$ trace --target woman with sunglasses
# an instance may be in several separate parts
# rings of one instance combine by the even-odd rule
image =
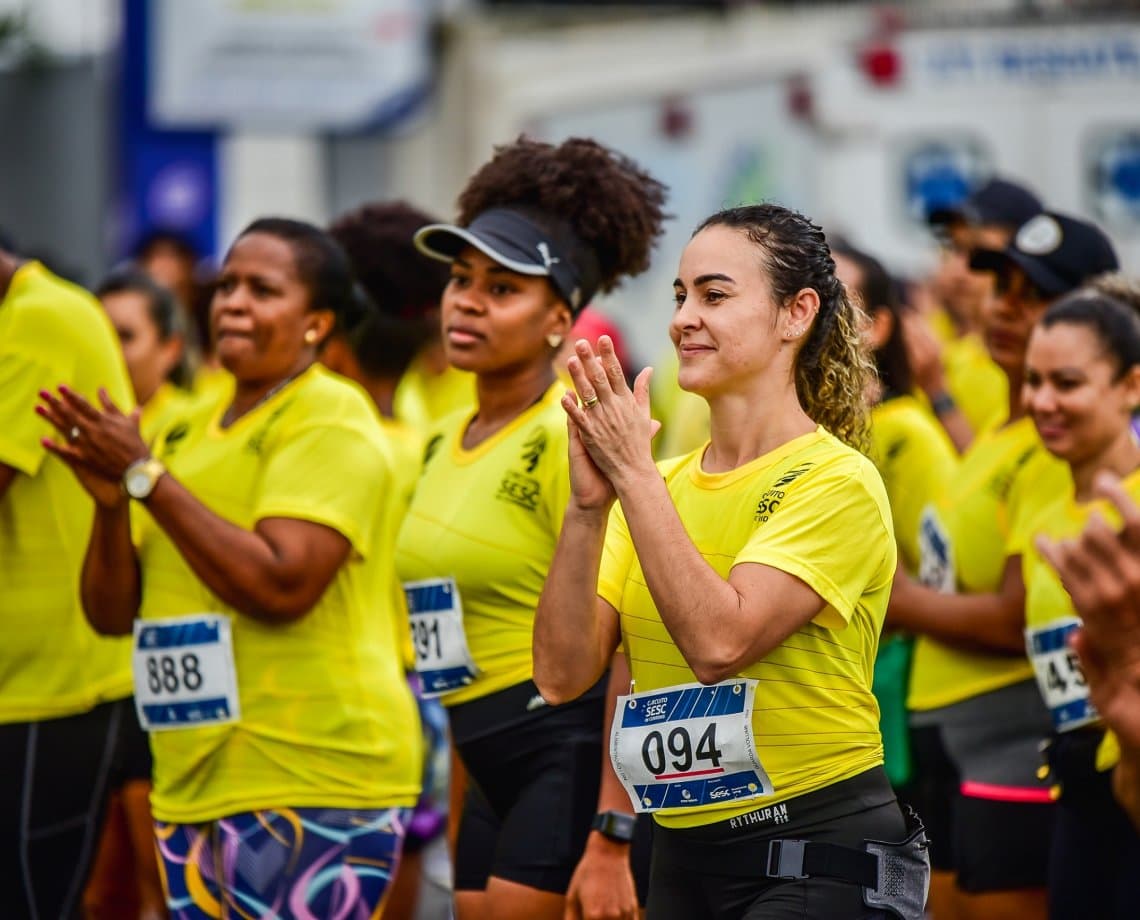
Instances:
[[[958,915],[985,920],[1017,914],[1026,920],[1045,917],[1048,854],[1055,807],[1036,777],[1037,747],[1050,728],[1024,653],[1024,588],[1018,549],[1033,511],[1069,487],[1068,469],[1045,451],[1021,400],[1026,348],[1031,331],[1051,302],[1118,264],[1111,243],[1098,228],[1075,218],[1047,213],[1028,220],[1005,251],[975,250],[971,266],[997,274],[997,292],[983,314],[986,347],[1009,380],[1010,403],[1005,421],[977,436],[939,500],[925,510],[919,523],[921,585],[898,573],[886,622],[918,634],[909,700],[918,781],[909,797],[931,829],[934,872],[931,901],[935,919]]]

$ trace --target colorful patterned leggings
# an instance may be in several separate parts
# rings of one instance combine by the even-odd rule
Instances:
[[[189,825],[156,822],[156,838],[167,902],[172,920],[279,918],[294,920],[368,920],[379,916],[379,908],[399,861],[409,809],[358,810],[301,808],[267,810],[240,814],[203,824]]]

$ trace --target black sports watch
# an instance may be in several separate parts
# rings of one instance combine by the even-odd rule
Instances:
[[[634,816],[616,811],[605,811],[595,815],[591,827],[609,839],[621,843],[630,843],[633,839],[636,820]]]

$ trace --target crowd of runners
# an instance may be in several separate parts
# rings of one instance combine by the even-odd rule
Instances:
[[[0,860],[11,917],[606,920],[1134,918],[1140,907],[1140,445],[1140,284],[1121,273],[1111,238],[1090,221],[1056,211],[1023,184],[999,176],[928,215],[939,263],[930,277],[901,280],[852,240],[778,204],[744,203],[709,215],[678,254],[658,249],[670,192],[635,162],[588,138],[550,144],[523,137],[500,148],[465,184],[450,223],[402,202],[370,202],[324,227],[272,215],[250,222],[210,270],[178,235],[156,231],[90,293],[0,240]],[[667,355],[643,371],[594,301],[655,261],[676,266]]]

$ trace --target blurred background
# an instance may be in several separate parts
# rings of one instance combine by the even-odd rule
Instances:
[[[174,231],[208,266],[249,219],[269,212],[322,222],[363,201],[399,197],[449,218],[464,178],[500,144],[523,132],[551,140],[588,134],[629,154],[670,186],[673,219],[650,272],[606,299],[603,308],[624,326],[637,357],[646,362],[663,351],[677,257],[696,221],[719,207],[762,199],[790,205],[880,256],[897,274],[924,275],[937,254],[924,217],[930,208],[955,201],[994,172],[1024,181],[1053,208],[1093,219],[1113,236],[1128,272],[1140,273],[1140,11],[1136,4],[1050,0],[918,0],[894,6],[859,2],[523,2],[508,0],[0,0],[0,231],[63,274],[89,285],[155,230]]]

